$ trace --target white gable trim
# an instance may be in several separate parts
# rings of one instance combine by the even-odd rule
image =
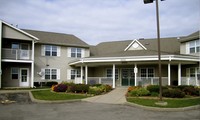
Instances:
[[[13,26],[5,22],[5,21],[0,20],[1,21],[2,21],[2,23],[20,32],[36,40],[40,40],[38,38],[22,30],[20,30],[20,29]]]
[[[147,50],[147,48],[140,43],[137,39],[134,39],[125,49],[124,51],[127,51],[135,42],[139,44],[144,50]]]

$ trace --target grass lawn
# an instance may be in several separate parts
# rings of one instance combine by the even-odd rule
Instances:
[[[32,93],[34,97],[35,98],[41,100],[51,100],[49,101],[58,100],[65,100],[80,99],[87,98],[88,96],[77,94],[60,93],[52,92],[49,90],[40,90],[38,91],[32,91]]]
[[[127,98],[127,101],[130,102],[145,106],[157,107],[168,108],[178,108],[192,106],[196,105],[200,105],[200,98],[198,97],[199,98],[186,99],[182,98],[184,99],[164,99],[162,100],[168,103],[168,105],[166,106],[159,106],[154,103],[158,101],[158,99],[154,99],[140,98],[135,97],[133,98]]]

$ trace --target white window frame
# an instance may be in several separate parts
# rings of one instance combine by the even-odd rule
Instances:
[[[189,53],[195,53],[199,53],[200,51],[200,39],[196,40],[194,40],[189,42]],[[194,49],[194,51],[192,52],[191,49]]]
[[[60,77],[60,69],[52,68],[45,68],[42,70],[44,73],[44,79],[47,80],[56,80],[60,79],[59,75]],[[49,70],[48,74],[49,78],[46,78],[46,77],[47,73],[46,75],[47,72],[45,71]],[[57,76],[54,78],[52,77]]]
[[[70,78],[71,80],[75,80],[76,77],[81,77],[81,70],[79,69],[71,69],[70,72]]]
[[[13,79],[13,75],[16,74],[14,75],[18,75],[17,79],[20,79],[19,78],[19,68],[15,67],[12,67],[11,70],[11,79],[13,80],[17,80],[15,79]],[[13,69],[16,69],[17,72],[15,73],[13,73]]]
[[[106,71],[106,77],[111,78],[113,77],[113,69],[111,68],[107,68]],[[115,70],[115,78],[116,80],[119,79],[119,69],[117,67]],[[108,73],[109,70],[111,73]]]
[[[70,50],[71,48],[70,53],[70,57],[75,58],[82,58],[83,55],[82,54],[83,49],[81,48],[79,48],[71,47]],[[72,55],[73,53],[74,55],[75,56]]]
[[[41,51],[41,55],[44,56],[49,57],[47,56],[57,57],[55,56],[60,56],[60,46],[50,45],[42,45],[41,49],[42,47]],[[49,52],[49,55],[46,54],[46,52]],[[46,48],[49,47],[49,49]],[[54,55],[55,54],[57,55]]]
[[[155,69],[151,67],[149,68],[140,68],[140,76],[143,78],[151,78],[155,77]],[[153,70],[153,73],[150,73],[154,76],[150,76],[149,74],[149,70]],[[145,74],[144,72],[145,76],[142,75],[142,74],[142,69],[146,70]]]

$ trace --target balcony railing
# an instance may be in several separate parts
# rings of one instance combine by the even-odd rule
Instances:
[[[3,48],[2,51],[2,59],[6,59],[17,60],[31,60],[32,58],[32,51],[31,50],[27,50],[15,49],[11,49]]]
[[[200,84],[200,80],[197,80],[196,77],[181,77],[181,85],[194,85],[199,86]]]
[[[143,77],[137,77],[136,82],[137,82],[137,86],[141,86],[154,85],[159,85],[159,77],[153,77],[149,78]],[[168,77],[162,77],[162,86],[164,86],[168,85]]]

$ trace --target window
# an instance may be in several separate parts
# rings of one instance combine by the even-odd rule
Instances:
[[[57,56],[58,52],[57,54],[58,51],[56,50],[58,49],[57,46],[45,45],[44,48],[45,52],[45,56]]]
[[[195,41],[190,41],[189,44],[189,49],[190,53],[196,53],[200,52],[200,40],[193,40]]]
[[[45,79],[51,80],[52,79],[58,79],[57,76],[57,69],[45,69]]]
[[[81,58],[82,57],[82,53],[81,55],[82,52],[82,49],[80,48],[71,48],[71,57],[77,58]]]
[[[154,69],[152,68],[141,68],[140,73],[142,78],[143,77],[147,77],[145,78],[154,77]]]
[[[11,68],[11,78],[14,79],[18,79],[19,77],[19,69],[17,68]]]
[[[108,77],[112,77],[113,75],[113,73],[112,68],[108,68],[107,70],[106,68],[106,76]],[[118,79],[119,77],[119,73],[118,69],[115,69],[115,79]]]
[[[14,49],[19,49],[19,43],[12,43],[11,48]]]
[[[190,68],[190,77],[195,77],[195,68]]]
[[[71,79],[75,79],[75,77],[81,77],[81,71],[77,69],[73,69],[75,70],[71,70]]]

